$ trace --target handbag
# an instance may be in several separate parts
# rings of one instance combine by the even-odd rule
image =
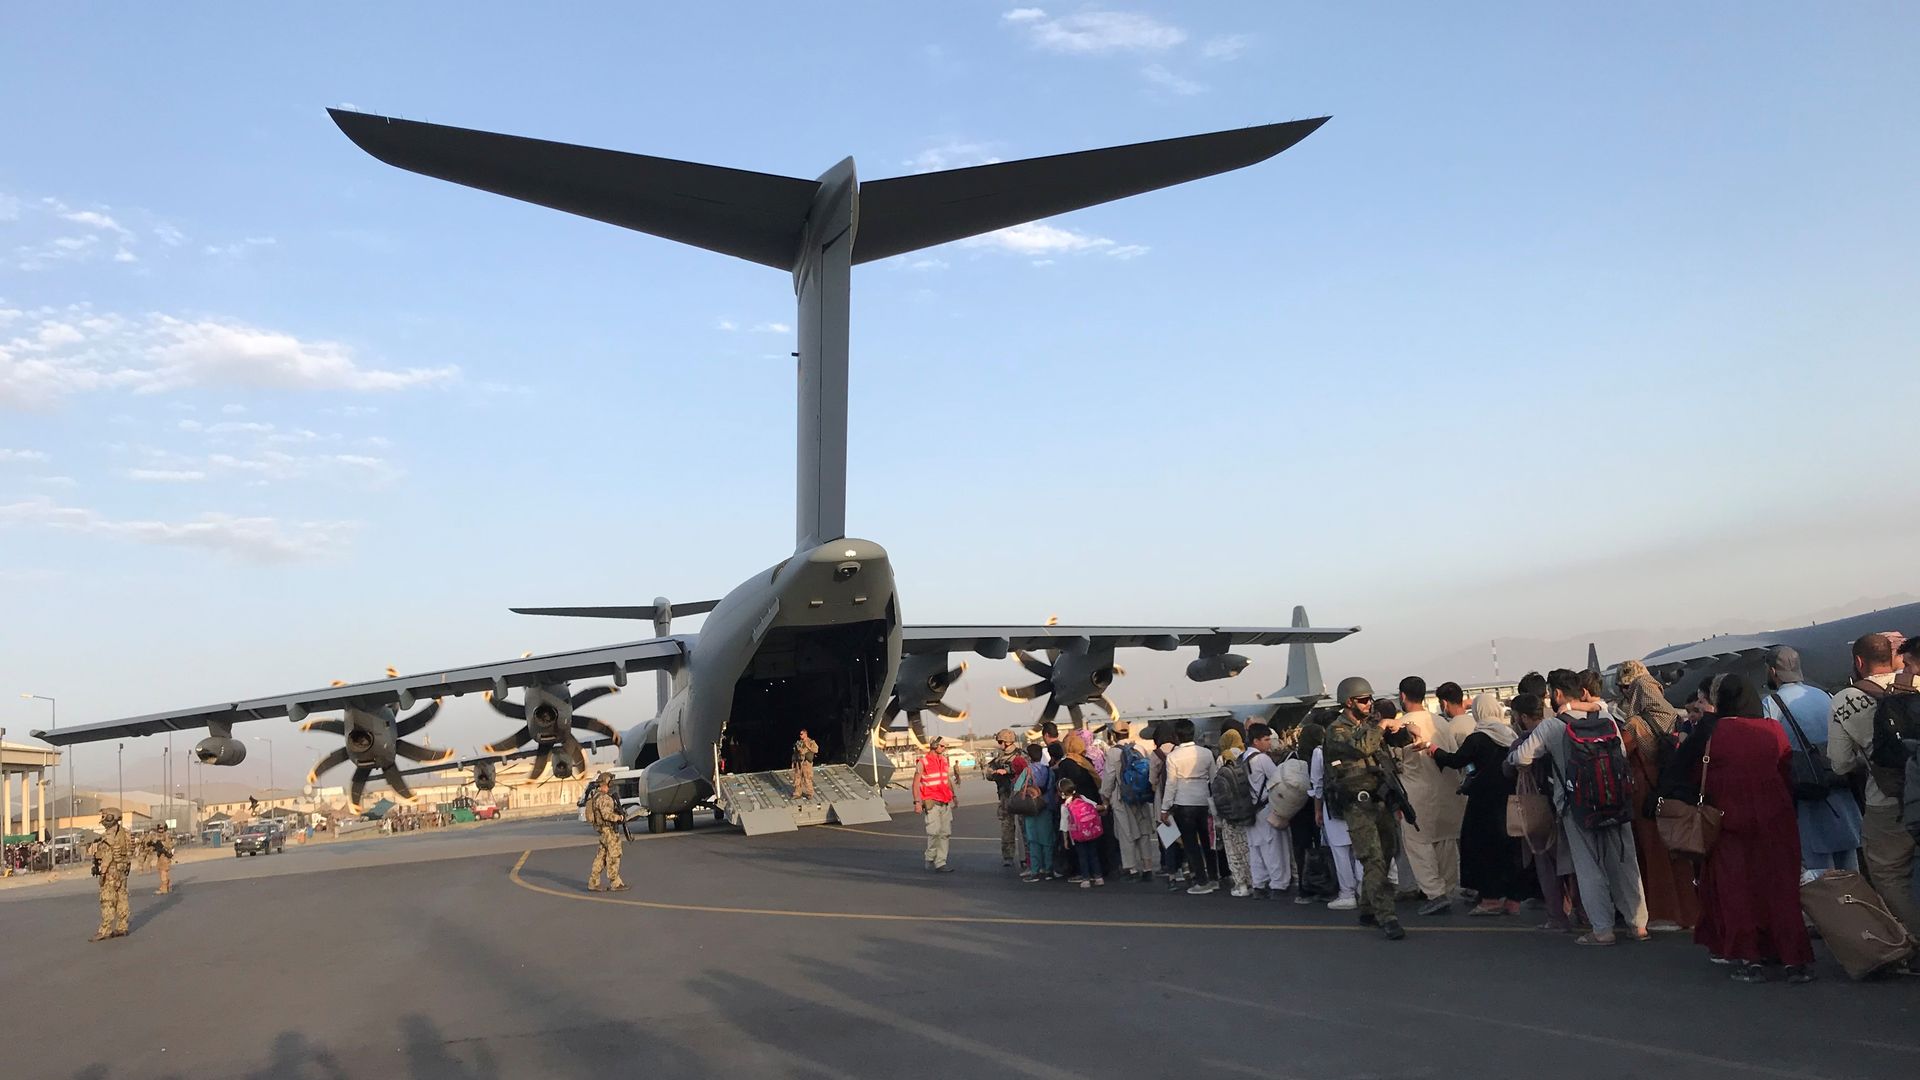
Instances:
[[[1007,808],[1010,813],[1019,816],[1036,816],[1046,813],[1047,807],[1044,792],[1033,784],[1026,784],[1009,796]]]
[[[1656,802],[1655,819],[1659,837],[1671,853],[1701,860],[1709,854],[1720,832],[1723,811],[1706,804],[1706,773],[1711,761],[1711,739],[1702,758],[1702,774],[1697,801],[1692,803],[1662,798]]]
[[[1337,897],[1340,891],[1330,849],[1325,843],[1316,843],[1306,853],[1300,874],[1299,895],[1311,898]]]
[[[1790,774],[1792,793],[1795,800],[1807,802],[1823,801],[1841,781],[1834,772],[1823,747],[1812,744],[1784,701],[1777,692],[1769,696],[1794,734],[1794,753],[1790,760]]]
[[[1524,838],[1533,851],[1540,852],[1551,846],[1556,823],[1550,797],[1539,791],[1530,771],[1522,771],[1518,777],[1516,793],[1507,798],[1507,834],[1512,837]]]

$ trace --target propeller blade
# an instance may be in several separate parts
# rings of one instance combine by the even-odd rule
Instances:
[[[587,770],[587,764],[585,750],[569,730],[563,737],[563,751],[572,763],[574,775],[584,775]]]
[[[504,753],[512,751],[530,740],[531,736],[530,729],[524,724],[516,733],[509,737],[486,745],[485,749],[492,753]]]
[[[1117,723],[1121,717],[1121,712],[1115,704],[1104,695],[1096,695],[1089,701],[1103,708],[1107,711],[1109,723]]]
[[[301,731],[315,731],[344,736],[345,732],[345,725],[343,720],[335,719],[309,720],[301,725]]]
[[[1045,679],[1051,676],[1053,669],[1051,663],[1043,662],[1024,651],[1016,650],[1015,655],[1019,663],[1032,674]],[[1050,661],[1053,654],[1049,653]]]
[[[437,750],[419,745],[400,738],[395,745],[395,754],[413,761],[427,763],[443,761],[453,757],[455,753],[452,749]]]
[[[1041,713],[1040,719],[1042,723],[1054,720],[1059,710],[1060,706],[1050,694],[1046,704]]]
[[[959,666],[946,672],[942,675],[936,676],[932,681],[931,689],[943,692],[961,677],[967,669],[967,663],[963,661]]]
[[[533,757],[529,780],[538,780],[543,774],[547,768],[551,751],[549,747],[542,745]]]
[[[370,766],[357,766],[352,775],[349,798],[350,804],[355,813],[360,812],[366,784],[372,770]]]
[[[413,734],[432,720],[440,709],[440,702],[436,700],[430,703],[412,715],[400,719],[396,725],[396,735],[402,737]]]
[[[319,775],[332,769],[348,760],[349,754],[346,748],[342,747],[335,750],[319,759],[309,773],[307,780],[308,785],[312,785]]]
[[[935,702],[930,707],[931,711],[944,718],[951,721],[963,721],[970,715],[968,711],[956,709],[943,702]]]
[[[924,723],[922,719],[922,714],[918,709],[907,713],[909,737],[916,746],[923,749],[928,745],[925,736]]]
[[[1001,687],[998,692],[1003,699],[1014,702],[1020,702],[1029,701],[1042,695],[1051,695],[1053,686],[1050,680],[1043,679],[1041,682],[1024,687]]]
[[[576,710],[604,696],[618,692],[618,688],[610,685],[601,685],[587,688],[572,696],[571,705]]]
[[[882,727],[891,728],[893,722],[902,712],[897,695],[890,699],[885,709]]]
[[[1111,669],[1116,676],[1125,676],[1126,672],[1124,668],[1116,664]]]
[[[487,701],[495,711],[512,719],[521,720],[526,720],[526,710],[523,704],[503,700],[493,697],[489,694]]]
[[[576,714],[571,718],[571,727],[575,729],[590,730],[611,739],[616,747],[621,746],[621,737],[610,725],[596,718]]]
[[[1067,706],[1073,729],[1077,731],[1085,728],[1084,714],[1081,705],[1075,704]]]
[[[405,779],[396,768],[390,767],[383,770],[383,775],[386,781],[396,794],[404,800],[411,802],[414,798],[413,794]]]

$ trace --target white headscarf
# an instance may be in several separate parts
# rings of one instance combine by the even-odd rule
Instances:
[[[1475,697],[1472,704],[1472,712],[1475,724],[1474,731],[1488,735],[1501,748],[1509,747],[1517,740],[1518,732],[1507,718],[1507,709],[1492,692],[1483,692]]]

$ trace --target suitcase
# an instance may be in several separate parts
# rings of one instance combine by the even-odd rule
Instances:
[[[1893,965],[1907,961],[1915,954],[1916,942],[1862,875],[1852,871],[1832,870],[1800,886],[1802,909],[1818,930],[1822,939],[1851,978],[1858,980]]]

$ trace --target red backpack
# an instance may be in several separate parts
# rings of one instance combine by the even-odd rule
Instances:
[[[1631,779],[1621,731],[1617,723],[1603,714],[1589,714],[1566,725],[1569,747],[1569,775],[1565,778],[1568,794],[1567,812],[1579,826],[1590,831],[1628,823],[1634,818],[1629,797]]]

